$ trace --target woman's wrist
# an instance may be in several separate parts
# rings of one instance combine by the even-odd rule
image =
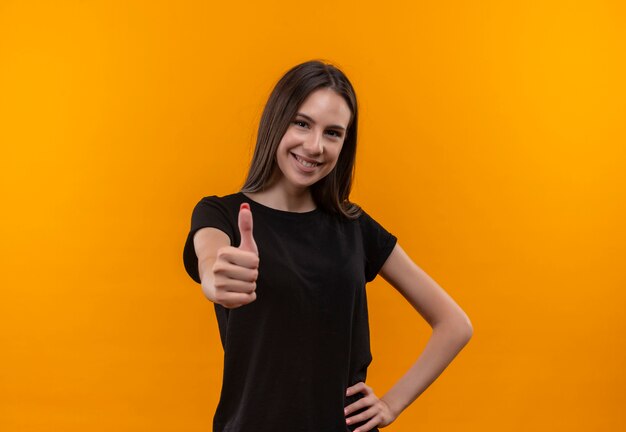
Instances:
[[[404,406],[387,393],[381,397],[380,396],[380,400],[384,402],[388,407],[395,420],[406,407]]]

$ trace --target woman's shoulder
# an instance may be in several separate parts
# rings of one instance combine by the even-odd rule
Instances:
[[[378,218],[372,215],[377,215],[377,210],[375,210],[371,213],[365,210],[362,206],[355,204],[358,209],[356,216],[353,220],[353,222],[358,224],[362,230],[380,230],[382,227],[380,223],[377,219]]]
[[[220,195],[208,195],[201,198],[194,207],[193,213],[201,217],[205,215],[220,215],[231,219],[237,217],[241,203],[243,200],[239,193],[230,193],[232,194]]]

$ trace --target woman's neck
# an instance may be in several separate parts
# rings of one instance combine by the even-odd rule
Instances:
[[[296,212],[306,212],[314,210],[317,207],[313,199],[309,189],[289,191],[277,184],[274,185],[261,191],[255,192],[246,192],[243,194],[255,201],[268,207],[283,211]]]

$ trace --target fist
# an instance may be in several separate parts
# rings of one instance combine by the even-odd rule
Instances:
[[[241,240],[239,247],[228,246],[218,249],[216,259],[213,266],[214,302],[220,304],[229,309],[236,308],[250,303],[256,300],[256,281],[258,277],[259,258],[257,246],[253,236],[253,222],[251,210],[247,203],[241,203],[238,219],[238,224]]]

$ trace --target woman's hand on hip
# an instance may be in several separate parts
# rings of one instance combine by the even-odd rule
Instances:
[[[344,412],[346,416],[346,424],[353,424],[368,421],[353,431],[355,432],[365,432],[370,430],[376,426],[380,427],[384,427],[392,423],[396,417],[392,412],[387,403],[376,396],[372,388],[363,382],[360,382],[347,389],[346,395],[349,396],[358,393],[365,393],[363,397],[345,408]],[[365,409],[364,411],[351,417],[348,417],[350,414],[361,409]]]

